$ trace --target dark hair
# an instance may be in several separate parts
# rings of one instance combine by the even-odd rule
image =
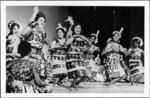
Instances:
[[[62,28],[58,28],[56,31],[56,35],[57,34],[59,29],[60,30],[64,33],[64,39],[66,37],[66,33],[64,29]]]
[[[138,42],[136,43],[140,44],[140,40],[139,39],[135,39],[134,38],[133,43]]]
[[[132,39],[131,46],[134,47],[136,42],[137,44],[138,42],[138,47],[140,47],[140,40],[136,39],[134,39],[133,41]]]
[[[58,28],[56,31],[56,34],[60,29],[65,35],[65,30],[62,28]]]
[[[45,14],[41,11],[39,11],[36,16],[34,20],[34,21],[38,21],[39,18],[42,17],[45,19],[45,23],[46,22],[46,18]]]
[[[74,30],[76,26],[80,25],[80,26],[82,25],[78,22],[77,22],[73,25],[72,29],[73,33],[75,33]]]
[[[20,27],[20,25],[18,23],[14,22],[12,24],[10,23],[9,22],[8,27],[10,31],[6,38],[8,38],[8,36],[13,34],[13,29],[16,25],[19,29]]]
[[[94,37],[95,41],[96,40],[96,36],[95,35],[91,35],[90,38]]]
[[[11,26],[9,22],[8,27],[10,30],[11,32],[16,25],[19,29],[20,27],[20,25],[19,24],[14,22],[13,24],[12,22]]]

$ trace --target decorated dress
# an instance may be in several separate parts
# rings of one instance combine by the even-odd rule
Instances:
[[[31,44],[31,51],[29,55],[29,57],[30,61],[34,64],[30,64],[31,67],[32,65],[32,72],[34,75],[33,81],[34,80],[35,80],[34,85],[35,90],[36,88],[36,92],[41,93],[48,92],[47,88],[52,89],[47,86],[49,86],[52,84],[49,84],[52,72],[51,70],[52,70],[49,63],[48,62],[45,58],[43,51],[44,50],[42,50],[45,44],[45,40],[46,36],[44,35],[46,35],[45,31],[40,29],[36,26],[34,27],[30,24],[27,30],[24,32],[27,32],[23,35],[24,39],[25,40]]]
[[[59,85],[62,84],[64,78],[65,79],[67,77],[67,73],[66,62],[66,56],[67,48],[65,46],[65,39],[60,39],[62,40],[56,39],[52,42],[51,47],[51,64],[53,71],[53,76],[56,80],[57,78],[57,82]]]
[[[125,75],[126,75],[125,71],[123,67],[123,62],[122,64],[123,60],[123,55],[121,53],[126,49],[124,48],[120,45],[120,44],[116,42],[110,41],[107,45],[104,51],[106,56],[105,62],[105,66],[106,66],[109,79],[111,79],[121,77]]]
[[[144,52],[142,49],[138,48],[131,48],[128,50],[131,54],[130,53],[129,63],[129,67],[132,80],[132,82],[143,83],[144,81],[144,69],[142,59],[142,55]]]
[[[88,50],[89,51],[85,52],[84,56],[85,54],[85,61],[84,61],[88,70],[89,74],[87,75],[90,77],[96,81],[97,81],[97,74],[100,69],[100,63],[99,52],[99,48],[94,45],[91,45],[88,49]],[[98,56],[95,56],[96,55]]]
[[[84,37],[81,35],[73,35],[73,43],[72,41],[71,45],[68,46],[67,59],[67,66],[68,74],[69,78],[74,79],[80,78],[80,77],[88,75],[86,73],[86,67],[84,63],[84,52],[88,50],[86,49],[89,44],[85,37]]]
[[[15,78],[16,73],[14,74],[12,74],[13,70],[12,72],[12,67],[13,67],[15,66],[14,61],[15,63],[16,59],[17,61],[20,56],[18,53],[18,47],[20,43],[20,37],[15,34],[10,34],[12,35],[7,36],[6,45],[6,92],[10,93],[15,92],[17,92],[14,87],[13,84],[13,83],[16,79],[17,80],[21,81],[17,78]],[[18,92],[20,92],[19,89]]]

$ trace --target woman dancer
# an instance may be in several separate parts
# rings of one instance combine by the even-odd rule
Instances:
[[[98,41],[99,29],[96,34],[92,33],[90,39],[89,39],[91,43],[91,45],[88,50],[89,51],[85,52],[85,57],[86,55],[85,63],[88,65],[86,65],[89,72],[89,75],[90,81],[98,81],[98,77],[97,79],[98,74],[97,74],[100,68],[99,69],[100,65],[100,59],[99,54],[100,50],[98,46],[97,48],[96,44],[98,43]]]
[[[15,73],[13,76],[11,68],[15,66],[13,63],[13,61],[18,59],[20,56],[20,54],[18,52],[18,47],[20,43],[20,27],[19,23],[18,23],[14,21],[10,21],[8,24],[8,27],[10,31],[6,38],[6,70],[7,74],[6,79],[7,77],[6,84],[6,92],[10,92],[8,93],[14,92],[18,92],[16,91],[15,90],[15,89],[13,85],[15,80],[16,81],[23,83],[21,81],[15,78],[14,77]],[[18,87],[19,87],[19,85],[15,85]],[[20,92],[20,90],[17,91]]]
[[[88,50],[87,45],[88,47],[90,43],[89,41],[85,36],[81,35],[81,31],[82,29],[80,24],[74,24],[74,22],[72,18],[72,17],[69,16],[67,20],[70,24],[70,25],[67,35],[67,40],[66,44],[68,45],[67,62],[68,75],[70,79],[73,79],[71,87],[72,87],[76,88],[78,84],[84,81],[87,77],[86,67],[84,63],[84,58],[83,53]]]
[[[56,32],[57,34],[56,39],[53,40],[51,44],[51,56],[52,54],[51,60],[51,64],[53,65],[51,65],[53,69],[53,77],[57,80],[57,84],[60,86],[66,86],[64,83],[64,81],[67,77],[66,61],[66,55],[67,51],[65,50],[67,50],[66,45],[66,40],[64,34],[65,36],[66,28],[64,28],[59,22],[57,29],[56,27]]]
[[[20,36],[21,38],[20,33],[20,27],[19,23],[15,22],[16,21],[11,21],[10,23],[9,21],[8,27],[10,31],[6,38],[7,39],[6,42],[6,48],[7,46],[6,50],[7,54],[10,53],[14,55],[19,55],[18,52],[18,47],[20,43]]]
[[[128,50],[130,58],[129,59],[129,66],[131,77],[131,83],[133,86],[133,83],[144,83],[144,68],[142,60],[144,58],[143,55],[144,57],[144,52],[141,48],[143,45],[143,40],[139,37],[135,36],[137,37],[133,37],[132,41],[133,43],[133,47],[132,47]]]
[[[114,31],[113,34],[113,38],[108,40],[107,46],[105,48],[102,54],[104,55],[104,54],[106,55],[106,59],[105,64],[107,71],[107,79],[109,79],[110,80],[112,84],[116,82],[126,78],[126,75],[125,70],[127,67],[124,62],[122,53],[125,54],[127,54],[127,50],[124,48],[122,46],[119,42],[120,37],[121,39],[121,34],[123,30],[123,29],[122,27],[120,31]]]
[[[51,79],[49,78],[50,74],[50,64],[49,66],[45,58],[44,54],[42,50],[45,44],[45,43],[49,43],[46,41],[47,34],[44,28],[46,24],[46,18],[45,14],[41,11],[39,11],[38,7],[34,7],[34,12],[27,27],[25,29],[22,35],[26,41],[30,43],[31,45],[31,52],[29,57],[30,57],[31,62],[33,62],[32,67],[32,69],[31,67],[34,77],[35,83],[34,87],[36,90],[36,92],[43,93],[47,92],[51,92],[52,90],[52,85],[50,84],[49,83]]]

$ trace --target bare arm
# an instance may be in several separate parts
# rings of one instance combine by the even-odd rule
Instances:
[[[38,86],[47,86],[47,84],[41,80],[39,75],[35,69],[33,67],[33,72],[35,79],[34,77],[36,84],[37,82]]]
[[[127,52],[127,56],[129,56],[131,54],[132,50],[132,48],[129,48]]]
[[[34,7],[33,10],[34,11],[30,19],[30,22],[34,21],[35,18],[38,12],[39,12],[39,8],[38,7]]]
[[[69,45],[73,42],[74,38],[72,37],[68,38],[67,37],[66,44],[67,45]]]
[[[56,47],[56,41],[52,41],[51,45],[51,49],[52,49]]]
[[[23,35],[23,37],[28,35],[28,33],[29,35],[31,31],[31,27],[28,26],[27,25],[21,34],[22,37]]]
[[[102,52],[102,56],[103,55],[110,51],[111,49],[111,43],[108,43],[107,45]]]
[[[29,23],[25,28],[21,34],[23,36],[24,36],[29,33],[31,32],[31,27],[28,25],[31,24],[31,22],[33,22],[36,16],[39,11],[38,7],[34,7],[33,10],[34,11],[29,21]],[[32,23],[32,26],[33,25],[37,23]]]
[[[125,54],[126,55],[128,55],[128,52],[126,48],[122,48],[124,47],[122,45],[118,45],[121,47],[119,47],[121,52]]]

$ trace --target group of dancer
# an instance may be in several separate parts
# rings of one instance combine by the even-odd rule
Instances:
[[[34,11],[32,16],[29,22],[25,28],[20,32],[20,24],[14,21],[9,22],[8,27],[10,31],[6,38],[6,84],[6,92],[11,93],[51,93],[56,85],[64,87],[70,90],[77,89],[79,84],[83,82],[108,82],[109,84],[113,84],[119,81],[123,80],[132,84],[137,83],[144,83],[144,68],[143,64],[144,52],[141,48],[143,45],[143,40],[139,37],[133,37],[132,42],[132,47],[128,49],[124,48],[120,43],[121,33],[123,32],[123,28],[119,31],[115,31],[112,33],[113,37],[108,39],[106,43],[107,44],[105,48],[101,50],[97,45],[98,43],[98,36],[100,31],[98,30],[96,34],[92,33],[89,38],[81,34],[82,30],[81,24],[78,23],[73,20],[73,17],[69,16],[64,22],[69,24],[69,28],[63,27],[60,22],[56,28],[56,38],[49,45],[48,37],[47,33],[44,28],[46,23],[46,16],[41,10],[40,12],[38,7],[34,7]],[[103,59],[100,58],[103,57]]]

